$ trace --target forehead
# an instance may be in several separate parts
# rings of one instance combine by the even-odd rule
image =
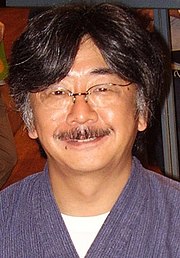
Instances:
[[[82,74],[91,73],[93,69],[94,70],[101,68],[108,68],[108,66],[105,61],[100,51],[91,38],[86,38],[83,38],[80,44],[79,49],[75,58],[74,64],[73,65],[68,74],[68,76],[72,76],[76,74],[77,73]]]

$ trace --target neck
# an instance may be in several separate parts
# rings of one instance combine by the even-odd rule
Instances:
[[[131,162],[126,162],[126,167],[118,166],[115,168],[112,167],[105,170],[97,171],[83,172],[71,170],[67,168],[65,170],[61,167],[56,168],[49,163],[49,171],[52,188],[56,201],[61,212],[68,215],[77,216],[93,216],[107,212],[111,210],[114,204],[121,193],[128,180],[130,174],[131,168]]]

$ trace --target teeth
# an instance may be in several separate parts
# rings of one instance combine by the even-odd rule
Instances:
[[[83,140],[79,139],[72,139],[72,141],[83,143],[81,142],[88,142],[93,141],[97,138],[95,136],[94,138],[82,139]]]

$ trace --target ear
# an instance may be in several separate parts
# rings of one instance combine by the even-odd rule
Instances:
[[[145,115],[141,114],[139,114],[138,119],[138,131],[144,131],[147,127],[147,117]]]
[[[32,139],[37,139],[38,137],[38,136],[37,132],[35,128],[31,129],[28,129],[28,136]]]

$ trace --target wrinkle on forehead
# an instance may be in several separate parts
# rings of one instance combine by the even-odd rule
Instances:
[[[89,36],[85,36],[81,41],[74,63],[70,71],[67,76],[75,76],[77,77],[88,74],[94,74],[101,70],[101,75],[102,73],[102,71],[108,70],[108,68],[110,73],[110,70],[103,57],[100,51],[93,41]]]

